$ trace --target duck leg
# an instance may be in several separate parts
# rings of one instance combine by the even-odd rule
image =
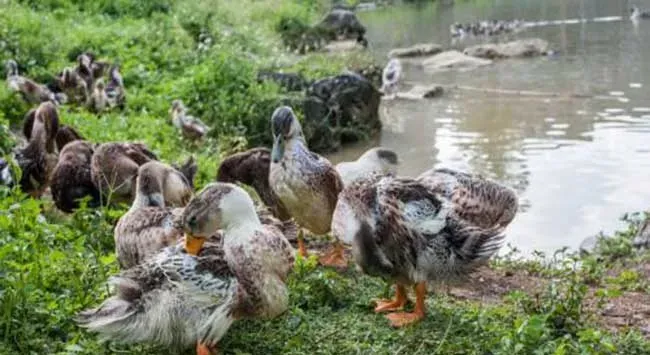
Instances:
[[[396,283],[396,291],[394,300],[378,300],[376,303],[376,308],[373,310],[377,313],[395,311],[402,310],[408,300],[406,294],[406,290],[404,286]]]
[[[347,267],[347,260],[344,254],[344,248],[342,243],[337,240],[334,242],[333,246],[330,251],[326,253],[320,257],[319,261],[322,265],[327,266],[342,268]]]
[[[307,258],[308,254],[304,243],[304,237],[303,233],[304,233],[302,228],[300,228],[298,234],[297,238],[298,250],[298,254],[303,258]]]
[[[218,353],[216,345],[210,345],[197,341],[196,350],[196,354],[199,355],[214,355]]]
[[[420,282],[414,287],[416,295],[416,304],[413,312],[405,312],[393,313],[386,315],[392,326],[397,328],[412,324],[423,319],[425,315],[425,303],[424,303],[426,295],[426,282]]]

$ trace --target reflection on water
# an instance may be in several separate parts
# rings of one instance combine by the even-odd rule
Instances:
[[[402,175],[416,175],[433,166],[444,166],[479,172],[504,182],[518,191],[521,199],[521,212],[509,227],[508,238],[510,243],[527,252],[534,249],[552,251],[562,246],[577,247],[584,237],[603,231],[610,232],[621,226],[617,219],[625,212],[643,210],[650,207],[650,129],[650,97],[645,88],[650,82],[650,20],[634,23],[628,19],[629,4],[624,1],[598,0],[493,0],[447,6],[402,7],[361,14],[367,26],[373,51],[383,59],[389,49],[421,42],[432,42],[453,46],[448,29],[452,22],[470,22],[485,19],[540,21],[573,20],[567,23],[531,27],[507,38],[542,37],[559,52],[557,56],[523,60],[508,60],[465,73],[451,72],[428,74],[413,66],[404,65],[406,82],[458,84],[480,88],[590,94],[598,98],[532,97],[453,90],[440,99],[425,101],[393,101],[384,103],[380,109],[385,125],[380,138],[363,146],[354,147],[330,157],[334,162],[355,158],[368,147],[379,144],[396,150],[402,159]],[[463,45],[494,39],[477,38],[464,41]],[[650,8],[650,1],[635,1],[641,7]]]

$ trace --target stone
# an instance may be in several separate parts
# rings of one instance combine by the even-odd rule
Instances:
[[[335,8],[330,11],[321,21],[317,26],[318,27],[327,31],[330,31],[346,39],[356,39],[364,37],[366,30],[365,26],[362,25],[355,13],[347,9]]]
[[[491,43],[477,45],[466,48],[463,52],[466,55],[474,57],[488,59],[518,58],[539,56],[549,54],[549,43],[543,39],[535,38],[531,38],[497,44]]]
[[[438,85],[432,85],[426,86],[420,85],[416,85],[406,92],[399,92],[395,94],[395,97],[400,99],[415,100],[433,98],[439,97],[443,95],[444,91],[443,87]]]
[[[336,41],[330,42],[323,47],[322,51],[333,53],[348,52],[364,50],[366,48],[363,44],[356,40],[342,40],[340,41]]]
[[[445,51],[426,59],[422,63],[422,65],[427,72],[435,72],[453,70],[466,71],[475,69],[479,67],[492,64],[492,60],[478,58],[466,55],[458,51],[452,50],[448,51]]]
[[[599,235],[595,235],[586,238],[582,241],[579,247],[579,253],[583,256],[592,254],[596,251],[598,244],[599,240],[604,237]]]
[[[646,219],[640,227],[634,239],[633,240],[633,244],[636,248],[643,249],[650,247],[650,219]]]
[[[434,55],[443,52],[443,47],[437,44],[429,43],[421,43],[409,47],[401,48],[396,48],[390,51],[388,55],[389,58],[410,58],[428,56]]]
[[[336,151],[342,144],[362,140],[381,130],[381,122],[379,116],[379,106],[381,99],[381,95],[374,85],[362,76],[351,72],[347,72],[339,75],[325,78],[313,83],[306,91],[306,97],[303,104],[305,136],[311,149],[317,152]]]

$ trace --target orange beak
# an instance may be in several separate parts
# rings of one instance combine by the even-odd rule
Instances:
[[[204,243],[206,238],[194,236],[187,233],[185,235],[185,249],[188,254],[196,256],[200,251]]]

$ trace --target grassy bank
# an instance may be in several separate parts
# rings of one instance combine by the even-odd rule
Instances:
[[[165,161],[173,163],[194,154],[199,164],[197,188],[212,180],[220,159],[234,150],[269,142],[268,117],[284,94],[275,84],[255,82],[257,70],[283,64],[312,78],[340,72],[344,68],[367,60],[361,56],[315,54],[299,58],[284,51],[276,26],[281,18],[291,17],[313,24],[326,6],[317,1],[225,0],[175,1],[171,0],[31,1],[0,1],[0,59],[15,58],[25,75],[44,82],[64,67],[73,65],[74,58],[83,50],[93,50],[101,59],[120,62],[128,95],[128,109],[98,116],[72,106],[62,107],[61,120],[77,128],[87,139],[96,142],[135,140],[145,142]],[[514,252],[477,273],[467,286],[432,290],[428,303],[427,320],[408,329],[392,330],[384,318],[372,312],[371,299],[388,296],[388,286],[380,280],[362,276],[351,267],[345,274],[317,267],[313,260],[298,264],[290,279],[291,307],[285,315],[271,322],[242,321],[234,325],[220,345],[224,353],[237,354],[648,354],[650,345],[643,331],[650,327],[650,283],[650,254],[637,254],[630,245],[637,226],[632,221],[629,228],[603,243],[600,255],[582,258],[558,253],[553,263],[544,258],[523,261]],[[0,189],[0,354],[160,354],[166,351],[153,346],[124,346],[98,343],[96,337],[76,327],[71,318],[80,310],[94,306],[107,297],[106,278],[116,272],[112,228],[125,209],[80,210],[69,216],[57,212],[50,201],[29,200],[17,190]],[[167,111],[173,99],[182,98],[193,113],[215,128],[207,142],[197,146],[186,143],[170,124]],[[0,148],[5,154],[12,145],[8,126],[18,124],[29,107],[2,85],[0,89]]]

